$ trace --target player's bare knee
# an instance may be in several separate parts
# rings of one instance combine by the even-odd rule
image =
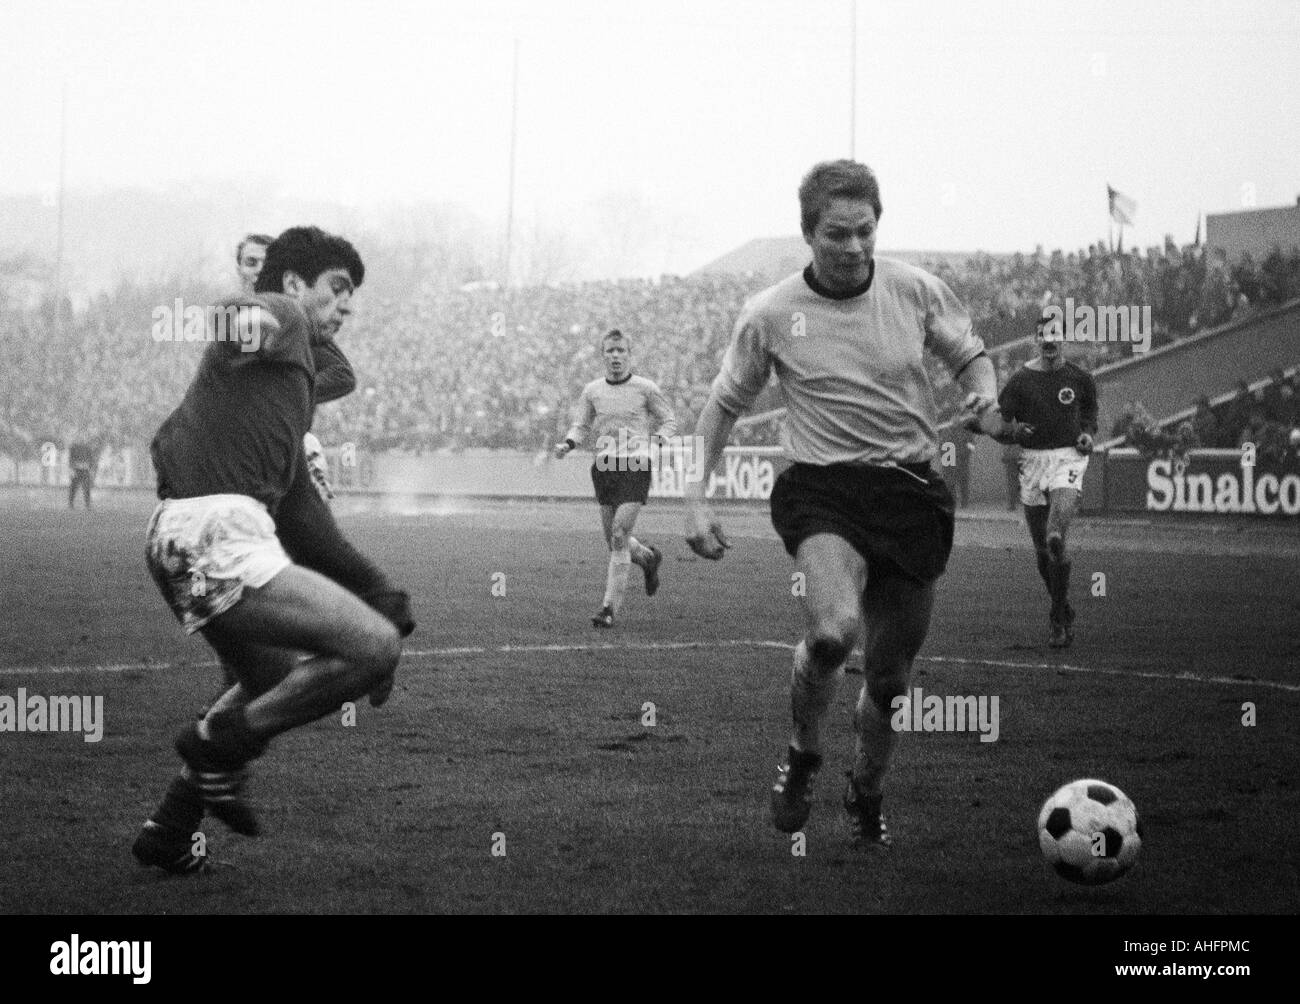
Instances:
[[[621,527],[617,527],[612,528],[609,538],[609,545],[611,550],[618,551],[628,549],[628,534],[626,530]]]
[[[361,679],[358,683],[367,688],[390,676],[396,668],[401,654],[401,640],[397,629],[386,621],[378,621],[366,634],[364,638],[356,647],[349,660],[354,670]]]
[[[850,655],[855,639],[856,625],[852,617],[830,619],[818,624],[817,628],[812,632],[808,642],[808,650],[810,662],[814,669],[825,672],[838,668]]]

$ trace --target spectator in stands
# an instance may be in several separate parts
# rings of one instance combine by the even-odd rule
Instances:
[[[1197,400],[1195,415],[1192,420],[1192,428],[1197,440],[1202,446],[1214,448],[1220,446],[1222,439],[1220,423],[1211,406],[1208,397],[1203,396]]]

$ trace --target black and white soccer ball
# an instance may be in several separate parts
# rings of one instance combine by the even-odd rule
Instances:
[[[1115,786],[1101,780],[1083,779],[1071,782],[1058,789],[1043,805],[1038,818],[1039,844],[1045,859],[1057,874],[1072,882],[1087,885],[1099,885],[1115,880],[1132,867],[1142,846],[1142,830],[1135,804]]]

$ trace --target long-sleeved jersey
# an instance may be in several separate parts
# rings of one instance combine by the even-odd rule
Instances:
[[[999,407],[1004,419],[1027,423],[1034,428],[1033,434],[1020,442],[1025,448],[1034,450],[1057,449],[1075,445],[1081,432],[1097,433],[1098,399],[1094,380],[1088,372],[1067,361],[1060,368],[1044,371],[1023,367],[1010,377],[999,398]]]
[[[587,442],[589,436],[595,435],[590,445],[598,457],[623,459],[649,456],[650,436],[668,437],[675,436],[677,427],[674,412],[666,397],[657,385],[649,379],[631,374],[616,383],[605,378],[595,379],[585,386],[572,412],[572,424],[565,438],[580,446]]]

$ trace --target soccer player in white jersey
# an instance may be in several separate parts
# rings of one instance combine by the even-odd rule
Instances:
[[[667,398],[652,380],[632,374],[630,338],[615,328],[601,339],[605,376],[586,384],[573,411],[573,422],[564,440],[553,449],[557,460],[585,443],[593,431],[595,458],[591,472],[604,535],[610,554],[604,599],[592,622],[597,628],[611,628],[622,604],[632,563],[643,569],[647,596],[657,593],[662,555],[657,547],[644,544],[631,534],[641,507],[646,503],[652,478],[652,450],[676,432],[676,419]]]
[[[813,782],[822,764],[822,725],[847,659],[865,630],[865,681],[855,711],[856,748],[844,798],[854,847],[891,844],[882,809],[882,784],[897,737],[890,726],[894,699],[906,695],[912,663],[927,634],[937,579],[946,566],[954,531],[954,498],[930,462],[937,452],[935,401],[923,361],[924,349],[936,354],[967,393],[964,422],[988,435],[1001,431],[994,369],[963,305],[941,280],[904,262],[873,256],[882,203],[875,175],[863,164],[842,160],[815,165],[799,186],[802,232],[813,253],[810,266],[754,296],[744,307],[697,427],[706,472],[715,467],[737,417],[750,407],[775,370],[787,410],[787,448],[793,463],[778,479],[771,496],[772,520],[807,587],[802,602],[807,630],[794,651],[791,694],[793,736],[770,798],[774,825],[783,832],[799,832],[810,814]],[[702,557],[718,560],[729,545],[705,500],[704,480],[687,485],[687,543]]]
[[[1071,565],[1066,552],[1066,535],[1078,507],[1098,420],[1098,398],[1095,382],[1089,373],[1065,359],[1059,319],[1049,311],[1040,318],[1036,331],[1037,354],[1008,380],[998,399],[1002,415],[1025,430],[1016,438],[1023,448],[1020,464],[1021,500],[1036,554],[1037,566],[1051,599],[1049,646],[1058,649],[1072,644],[1075,612],[1068,600]]]

